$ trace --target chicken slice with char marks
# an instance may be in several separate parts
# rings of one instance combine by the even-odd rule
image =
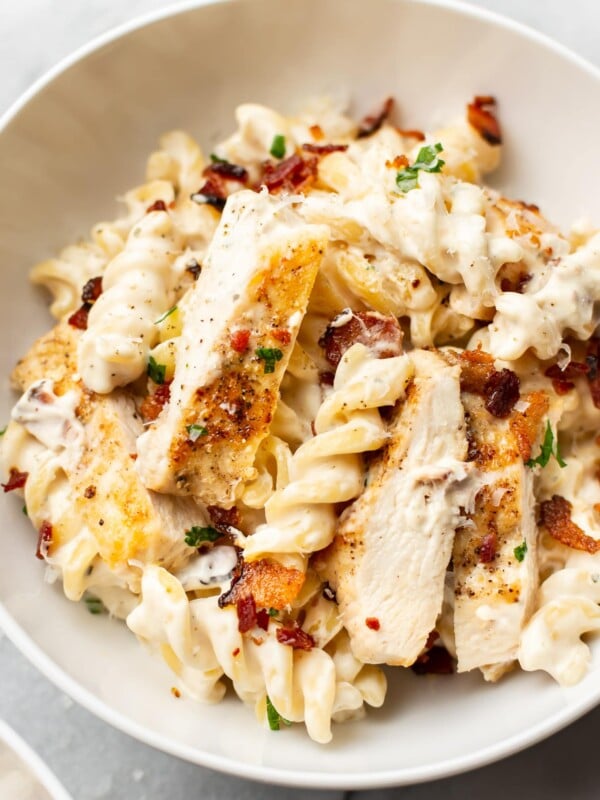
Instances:
[[[440,353],[415,349],[410,355],[415,367],[415,376],[404,403],[391,427],[391,440],[371,472],[369,483],[363,494],[343,516],[334,543],[317,558],[317,567],[336,592],[343,622],[349,633],[354,655],[364,662],[407,666],[412,664],[422,651],[442,606],[445,574],[452,550],[455,530],[461,519],[461,507],[469,502],[470,486],[464,413],[460,398],[459,367],[448,363]]]
[[[463,391],[463,402],[467,416],[471,457],[477,466],[480,486],[469,522],[458,530],[453,553],[455,588],[454,630],[459,673],[480,667],[486,680],[496,680],[511,667],[516,657],[522,630],[533,610],[538,583],[536,546],[537,534],[533,488],[534,472],[524,462],[530,458],[532,446],[541,434],[542,421],[548,410],[548,399],[544,392],[533,392],[522,397],[524,411],[513,410],[507,419],[493,417],[486,409],[484,397]]]
[[[285,372],[328,238],[327,226],[306,225],[293,209],[291,199],[242,190],[229,198],[185,315],[183,330],[179,344],[170,401],[154,424],[138,441],[138,468],[146,485],[153,490],[194,496],[209,504],[231,507],[242,483],[255,477],[254,461],[258,447],[268,432],[278,399],[280,383]]]

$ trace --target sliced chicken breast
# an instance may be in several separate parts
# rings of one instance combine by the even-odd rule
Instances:
[[[318,568],[335,590],[343,622],[349,633],[355,657],[365,662],[407,666],[413,663],[423,649],[442,607],[445,573],[451,555],[455,532],[461,518],[461,506],[468,502],[469,487],[464,413],[460,398],[459,367],[449,364],[439,353],[417,350],[410,354],[415,366],[415,378],[407,393],[407,398],[392,426],[390,443],[373,469],[367,488],[343,517],[333,544],[318,558]]]
[[[454,629],[459,672],[480,668],[487,680],[496,680],[514,663],[522,630],[533,610],[538,581],[536,549],[537,532],[533,488],[534,471],[524,463],[531,457],[531,450],[541,431],[541,420],[548,408],[547,397],[542,391],[523,396],[524,411],[515,410],[505,419],[495,417],[486,410],[484,397],[464,391],[463,400],[467,418],[471,456],[477,466],[480,488],[475,498],[474,509],[468,521],[457,533],[453,554],[455,590]]]
[[[146,490],[135,468],[135,440],[143,428],[132,398],[121,389],[108,396],[99,396],[85,391],[75,373],[78,332],[63,322],[35,343],[26,357],[19,362],[12,376],[15,387],[25,392],[13,411],[13,420],[27,429],[42,445],[61,454],[60,463],[68,479],[74,507],[98,542],[100,556],[111,566],[133,559],[159,563],[175,568],[194,551],[184,543],[185,531],[194,525],[208,525],[206,511],[190,498],[166,497]]]
[[[239,484],[256,476],[253,465],[258,447],[268,432],[278,398],[279,388],[303,317],[328,238],[327,227],[305,224],[293,209],[290,198],[273,197],[263,192],[241,191],[230,196],[184,318],[170,401],[153,426],[139,439],[137,467],[146,485],[153,490],[194,496],[207,503],[227,507],[234,503]]]

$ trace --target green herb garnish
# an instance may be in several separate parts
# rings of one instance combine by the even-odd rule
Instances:
[[[178,309],[176,304],[169,309],[160,317],[156,320],[154,324],[159,324],[162,322]]]
[[[226,159],[220,157],[216,154],[215,153],[211,153],[210,155],[210,159],[213,164],[216,163],[228,163]]]
[[[197,547],[204,542],[214,542],[222,536],[222,533],[212,527],[202,527],[194,526],[185,532],[184,542],[192,547]]]
[[[4,434],[6,433],[7,427],[8,426],[4,426],[0,431],[0,437],[5,435]]]
[[[279,731],[281,723],[287,726],[291,726],[291,722],[280,715],[273,705],[268,695],[266,697],[266,706],[269,728],[274,731]]]
[[[104,605],[100,599],[92,595],[87,594],[84,598],[86,605],[89,612],[94,615],[99,615],[105,613],[106,609]]]
[[[275,617],[279,614],[279,610],[274,608],[270,608],[269,607],[268,612],[269,617]]]
[[[274,136],[270,149],[270,153],[274,158],[281,159],[285,156],[286,147],[285,138],[282,134],[278,134]]]
[[[283,358],[283,354],[281,350],[276,348],[267,348],[261,347],[256,349],[255,353],[260,359],[264,360],[264,374],[275,372],[275,363]]]
[[[528,549],[527,544],[524,540],[521,544],[514,548],[514,555],[518,562],[522,562],[524,559]]]
[[[405,168],[398,172],[396,178],[396,184],[401,192],[406,193],[418,187],[418,175],[419,171],[434,173],[440,172],[445,163],[437,154],[443,150],[442,144],[438,142],[437,144],[425,146],[420,149],[416,160],[413,165]]]
[[[561,469],[567,466],[566,462],[562,459],[559,448],[558,437],[556,440],[548,419],[543,442],[542,441],[540,454],[534,459],[529,459],[526,463],[527,466],[532,468],[538,465],[543,468],[548,464],[551,457],[554,456]]]
[[[208,429],[204,426],[197,424],[186,425],[186,430],[188,434],[189,439],[193,442],[197,441],[201,437],[208,435]]]
[[[150,356],[148,364],[147,373],[151,380],[160,385],[164,384],[166,369],[166,365],[157,363],[153,356]]]
[[[24,505],[22,507],[22,513],[27,516],[28,514],[27,507],[28,506]]]

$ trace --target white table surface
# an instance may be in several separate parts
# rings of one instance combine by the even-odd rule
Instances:
[[[76,800],[107,798],[114,800],[213,800],[255,800],[282,797],[291,800],[339,799],[352,796],[353,800],[448,800],[484,797],[488,800],[503,800],[507,795],[515,800],[595,800],[600,797],[600,760],[597,743],[600,732],[600,708],[546,742],[502,762],[468,774],[413,787],[354,793],[308,791],[270,787],[221,775],[158,752],[107,726],[77,705],[47,681],[4,638],[0,640],[0,714],[44,758]],[[174,4],[161,0],[0,0],[0,113],[4,111],[32,81],[67,54],[96,35],[137,15]],[[600,63],[600,3],[596,0],[480,0],[476,4],[510,16],[556,38],[589,60]],[[440,720],[440,731],[432,731],[432,735],[451,735],[452,720]]]

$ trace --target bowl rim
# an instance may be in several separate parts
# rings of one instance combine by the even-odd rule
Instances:
[[[113,727],[160,751],[198,765],[241,778],[278,785],[318,789],[359,790],[408,785],[431,781],[463,773],[495,762],[536,744],[571,724],[600,704],[600,683],[596,689],[535,725],[500,742],[476,750],[468,755],[449,758],[432,765],[358,773],[350,777],[344,773],[311,772],[244,763],[228,757],[204,752],[152,731],[112,708],[72,678],[45,653],[24,630],[0,601],[0,628],[23,655],[51,682],[87,710]],[[102,33],[65,56],[43,74],[0,115],[0,135],[34,97],[69,68],[121,37],[160,21],[206,6],[252,0],[181,0],[171,5],[141,14]],[[600,82],[600,68],[551,37],[507,16],[460,0],[391,0],[399,3],[430,6],[450,10],[513,33],[554,53]]]
[[[32,748],[8,723],[0,719],[0,743],[5,745],[27,767],[28,771],[47,792],[53,800],[73,800],[48,766]]]

